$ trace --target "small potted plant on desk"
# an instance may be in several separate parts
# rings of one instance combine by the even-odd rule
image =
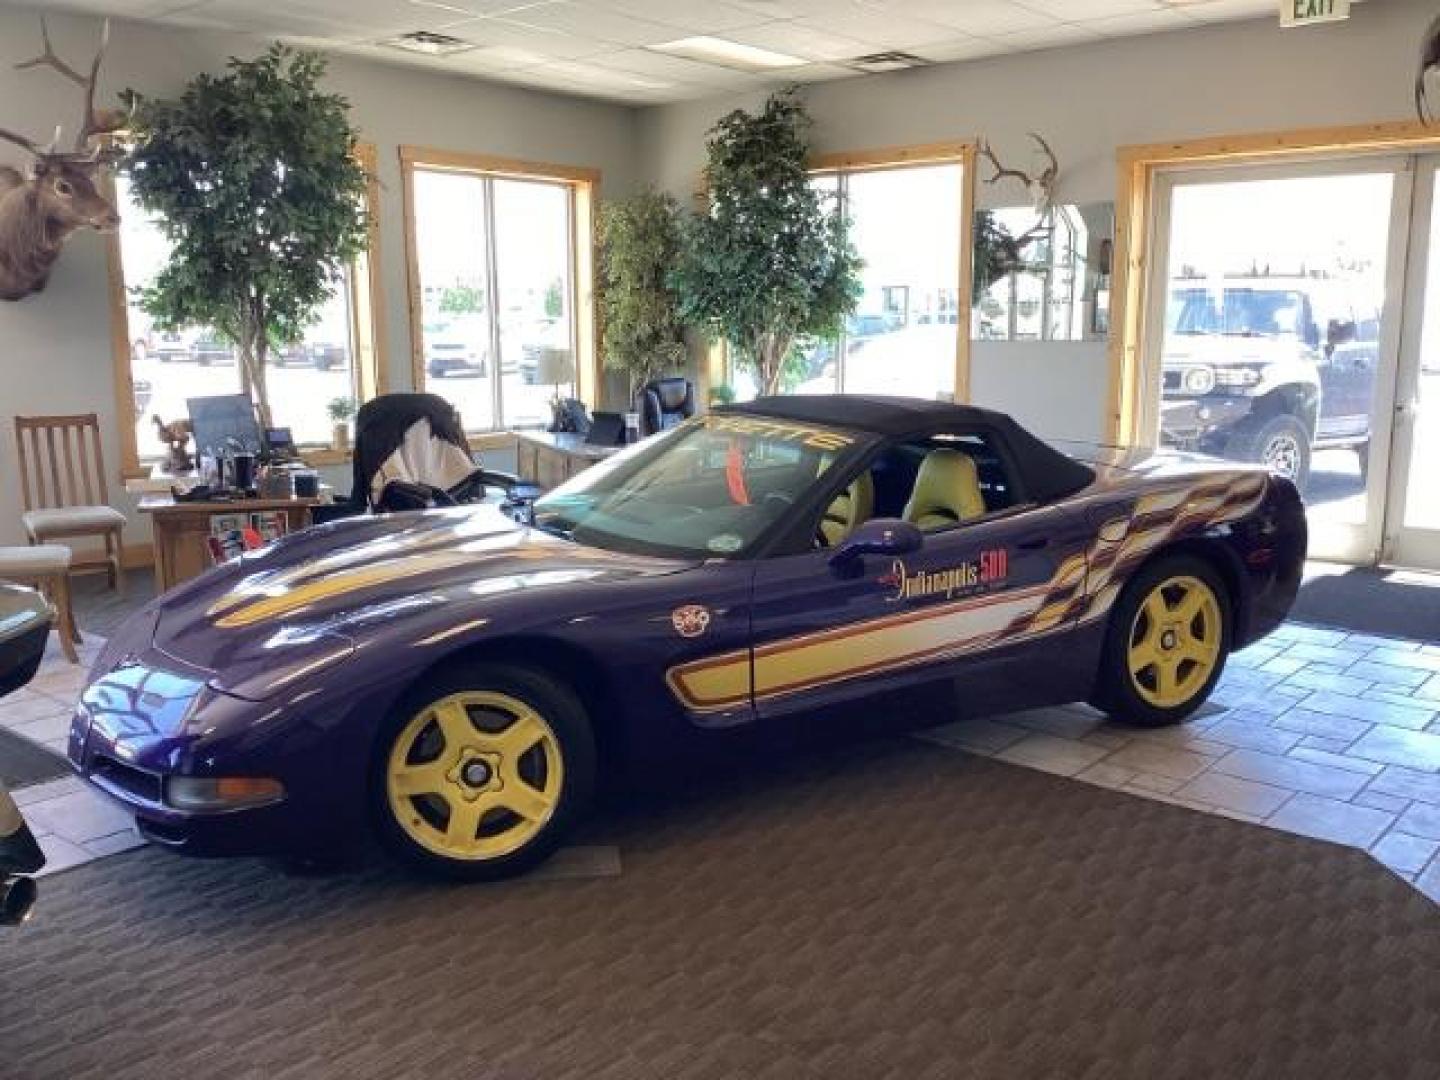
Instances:
[[[338,451],[348,451],[350,447],[350,423],[357,411],[355,400],[349,396],[337,396],[328,403],[327,410],[333,425],[332,434],[332,448]]]

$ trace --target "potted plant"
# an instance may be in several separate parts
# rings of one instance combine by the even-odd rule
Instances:
[[[684,220],[681,258],[672,278],[681,297],[680,314],[726,340],[738,361],[755,369],[762,394],[780,390],[785,362],[796,342],[838,335],[861,295],[860,261],[848,239],[846,222],[838,207],[810,183],[807,132],[811,119],[792,88],[772,95],[757,115],[737,110],[720,119],[707,141],[707,207]]]
[[[274,45],[257,60],[230,59],[224,76],[198,75],[177,100],[153,100],[127,90],[132,109],[131,144],[123,164],[135,202],[154,215],[171,246],[169,261],[152,282],[138,290],[141,306],[161,328],[211,325],[237,344],[246,382],[264,427],[273,427],[266,380],[269,351],[283,343],[299,340],[317,312],[341,284],[345,265],[364,250],[367,238],[366,173],[354,155],[357,133],[350,123],[347,100],[319,88],[326,64],[321,55]]]
[[[624,200],[601,203],[598,222],[599,274],[603,356],[607,368],[624,374],[628,381],[627,400],[633,401],[640,387],[666,370],[679,367],[685,359],[684,328],[679,308],[679,298],[669,278],[680,251],[679,207],[670,195],[648,190]]]
[[[332,423],[332,447],[339,451],[347,451],[350,446],[350,423],[357,411],[357,406],[353,397],[341,395],[331,399],[327,406],[327,411]]]

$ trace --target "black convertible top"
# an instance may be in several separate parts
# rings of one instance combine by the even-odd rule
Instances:
[[[1075,493],[1095,481],[1094,470],[1055,449],[1021,427],[1010,416],[993,410],[924,399],[873,395],[826,394],[764,397],[753,401],[716,410],[721,413],[729,412],[860,430],[888,438],[924,437],[945,429],[970,427],[988,429],[1001,437],[1021,475],[1028,497],[1044,503]]]

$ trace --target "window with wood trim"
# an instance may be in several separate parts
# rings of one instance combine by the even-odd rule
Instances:
[[[787,390],[804,393],[880,393],[922,397],[951,396],[962,401],[968,398],[970,289],[973,192],[973,143],[949,143],[886,150],[822,155],[813,161],[813,185],[835,201],[849,220],[851,240],[863,261],[861,298],[838,340],[813,342],[795,350],[783,383]],[[741,398],[754,393],[745,372],[732,366],[729,377]]]
[[[551,420],[551,401],[558,396],[592,399],[596,386],[592,284],[592,204],[599,177],[595,171],[404,147],[401,151],[405,188],[411,327],[415,386],[443,396],[457,407],[469,432],[545,427]]]
[[[110,240],[112,335],[123,476],[142,476],[165,452],[151,417],[168,422],[186,417],[188,398],[242,392],[247,384],[234,344],[208,326],[163,331],[140,309],[135,292],[164,268],[169,246],[157,222],[132,202],[123,176],[113,182],[122,225]],[[367,199],[370,218],[370,249],[348,265],[330,300],[319,310],[301,341],[272,351],[268,380],[275,425],[289,427],[297,444],[319,463],[336,456],[329,449],[333,432],[326,405],[337,396],[366,400],[382,390],[376,319],[379,308],[377,255],[378,201],[374,145],[363,144],[356,150],[372,179]]]

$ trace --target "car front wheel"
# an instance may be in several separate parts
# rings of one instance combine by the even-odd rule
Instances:
[[[1263,464],[1271,473],[1292,481],[1302,492],[1308,479],[1311,461],[1311,438],[1306,426],[1298,417],[1284,413],[1271,417],[1254,428],[1240,432],[1230,440],[1225,449],[1225,456],[1232,459]]]
[[[393,854],[423,871],[464,880],[493,880],[524,872],[553,853],[582,814],[593,790],[596,767],[595,741],[582,705],[568,687],[540,671],[515,665],[476,664],[443,673],[408,695],[386,724],[377,749],[371,786],[373,807],[382,840]]]
[[[1177,724],[1191,715],[1208,697],[1222,673],[1230,646],[1230,600],[1224,583],[1208,562],[1189,556],[1165,557],[1143,568],[1124,589],[1111,614],[1101,663],[1095,704],[1118,721],[1145,728]]]

